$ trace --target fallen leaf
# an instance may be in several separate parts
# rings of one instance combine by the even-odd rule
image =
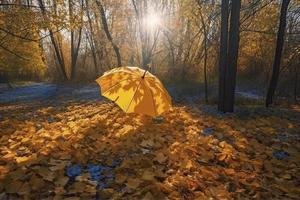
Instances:
[[[75,182],[71,187],[70,191],[71,190],[74,190],[76,194],[77,193],[81,193],[85,191],[85,189],[86,183],[82,182]]]
[[[155,180],[154,179],[154,173],[151,171],[148,170],[144,171],[144,172],[141,178],[144,180],[149,181]]]
[[[127,184],[126,184],[128,188],[133,189],[137,189],[141,183],[142,182],[138,179],[131,178],[127,179]]]
[[[24,156],[22,157],[17,157],[15,158],[17,163],[19,164],[20,163],[28,161],[30,158],[31,157]]]
[[[54,191],[58,198],[58,196],[64,194],[66,192],[63,186],[58,186],[60,187],[55,187]]]
[[[40,189],[44,187],[45,183],[43,180],[43,179],[40,178],[35,175],[33,175],[30,180],[29,183],[30,184],[32,189],[35,190],[36,190]]]
[[[20,188],[17,193],[20,195],[29,195],[31,191],[31,190],[30,186],[28,182],[27,182],[23,183],[23,184]]]
[[[140,145],[141,147],[148,148],[146,147],[151,148],[154,146],[154,143],[152,139],[147,139],[149,140],[143,140]]]
[[[185,165],[185,168],[191,170],[194,166],[193,161],[192,160],[188,160]]]
[[[52,182],[55,177],[55,174],[45,167],[42,167],[37,170],[37,174],[39,175],[45,180]]]
[[[114,190],[110,188],[105,189],[99,190],[99,195],[101,198],[102,199],[111,199],[112,195],[114,194]]]
[[[80,198],[78,197],[66,197],[68,198],[64,198],[64,200],[80,200]]]
[[[64,187],[68,181],[69,179],[70,178],[63,176],[65,177],[58,177],[58,179],[54,181],[54,184],[59,187]]]
[[[152,194],[151,192],[147,192],[145,196],[144,196],[142,200],[155,200],[155,198]]]
[[[126,180],[127,177],[121,174],[118,174],[115,179],[115,182],[118,184],[123,184]]]
[[[0,166],[0,180],[4,178],[10,171],[9,167],[7,166]]]
[[[161,164],[163,164],[167,159],[167,158],[163,153],[159,152],[158,154],[157,152],[155,159],[153,159],[157,161]]]
[[[19,189],[22,187],[23,183],[23,182],[16,180],[17,181],[13,181],[9,183],[6,185],[5,184],[5,189],[7,193],[18,193]]]

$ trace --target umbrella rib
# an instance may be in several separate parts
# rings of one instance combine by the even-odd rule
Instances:
[[[102,86],[110,84],[110,82],[106,81],[108,82],[103,83]],[[127,79],[127,78],[124,79],[120,81],[121,82]],[[112,77],[109,78],[112,79]],[[106,78],[108,77],[103,77]],[[101,76],[101,78],[102,78],[102,77]]]
[[[116,73],[121,73],[119,72],[126,74],[127,76],[127,74],[131,75],[135,75],[133,76],[137,75],[131,72],[125,71],[120,71],[114,72],[116,71],[103,75],[102,77],[99,78],[106,78],[110,76],[115,74]]]
[[[141,80],[139,84],[137,87],[131,100],[126,110],[126,112],[127,112],[136,94],[139,87],[140,87],[141,83]]]
[[[112,86],[104,92],[103,91],[102,95],[109,91],[113,88],[120,84],[122,82],[128,79],[124,79],[120,81]],[[133,79],[137,79],[139,78],[135,78]],[[101,86],[101,85],[100,84],[100,86]]]

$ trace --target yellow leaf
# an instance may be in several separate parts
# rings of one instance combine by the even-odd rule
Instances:
[[[127,177],[121,174],[120,174],[116,176],[115,182],[118,184],[123,184],[125,182],[126,178]]]
[[[9,167],[7,166],[0,166],[0,180],[4,178],[10,171]]]
[[[28,182],[25,182],[18,191],[17,193],[20,195],[26,195],[30,194],[31,190],[30,186],[29,186]]]
[[[87,183],[81,182],[76,182],[72,185],[72,189],[70,190],[74,189],[77,194],[79,192],[80,193],[84,192],[86,184]]]
[[[167,159],[167,158],[163,153],[159,152],[160,153],[156,154],[156,156],[154,160],[158,161],[160,164],[164,163]]]
[[[40,178],[35,175],[34,174],[31,178],[29,184],[30,182],[31,187],[33,190],[37,190],[43,188],[45,184],[44,180],[43,182],[43,179]]]
[[[138,188],[141,183],[140,180],[132,178],[130,178],[127,180],[127,184],[126,184],[128,188],[133,189],[134,189]]]
[[[7,155],[2,156],[2,159],[7,160],[13,159],[14,158],[16,154],[14,152],[10,152],[10,153],[5,154]]]
[[[287,173],[287,174],[280,175],[281,178],[288,180],[292,179],[292,176],[291,175]]]
[[[22,187],[23,183],[21,181],[15,180],[17,181],[13,181],[9,183],[5,186],[5,189],[7,193],[18,193],[19,189]]]
[[[84,189],[85,192],[88,193],[95,194],[97,191],[96,187],[91,185],[86,185]]]
[[[147,192],[145,196],[144,196],[142,200],[155,200],[155,198],[152,194],[151,192]]]
[[[28,161],[30,158],[30,157],[25,156],[23,157],[16,157],[16,161],[18,164],[24,162]]]
[[[113,199],[111,198],[114,193],[114,190],[110,188],[108,188],[106,189],[100,190],[99,192],[99,196],[104,199]]]
[[[224,161],[227,157],[227,154],[223,153],[221,154],[220,154],[218,158],[220,161]]]
[[[49,171],[46,167],[42,167],[38,169],[37,170],[37,174],[38,174],[45,180],[52,182],[55,177],[53,172]]]
[[[147,181],[151,181],[154,180],[154,173],[151,171],[148,170],[144,171],[144,172],[142,176],[142,179]]]
[[[194,165],[193,166],[193,161],[192,160],[188,160],[186,163],[185,168],[190,170],[191,169],[192,169]]]
[[[37,156],[36,154],[31,154],[33,155],[26,157],[28,156],[18,157],[15,158],[17,163],[19,164],[24,162],[28,162],[36,160]]]
[[[154,146],[154,143],[152,139],[147,139],[149,140],[143,140],[140,145],[140,146],[145,147],[150,147],[150,148]]]
[[[78,197],[66,197],[68,198],[64,198],[64,200],[80,200],[80,198]]]
[[[9,174],[10,179],[15,180],[19,180],[20,178],[25,176],[26,171],[24,169],[20,168],[14,171]]]
[[[64,187],[55,187],[54,191],[58,198],[59,194],[60,195],[65,193],[65,191]]]
[[[60,177],[53,183],[57,186],[60,187],[64,187],[68,181],[70,179],[67,177]]]

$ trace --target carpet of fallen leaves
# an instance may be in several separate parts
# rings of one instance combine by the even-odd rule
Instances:
[[[153,200],[162,199],[300,199],[300,108],[262,110],[250,108],[237,114],[216,116],[197,107],[189,107],[185,105],[177,105],[161,119],[123,113],[117,106],[104,101],[80,101],[76,102],[37,102],[0,105],[0,199],[133,199]],[[99,188],[99,181],[92,180],[86,168],[88,164],[100,165],[110,167],[110,179],[100,179],[106,185]],[[79,166],[82,171],[72,180],[66,173],[66,168],[73,165]]]

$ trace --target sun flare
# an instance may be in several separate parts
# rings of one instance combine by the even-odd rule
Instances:
[[[144,19],[144,23],[145,27],[151,30],[158,28],[161,25],[162,21],[161,17],[158,13],[152,12],[148,14]]]

